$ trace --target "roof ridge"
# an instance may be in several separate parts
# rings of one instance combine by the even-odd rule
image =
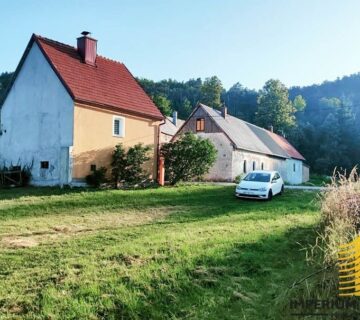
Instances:
[[[46,37],[40,35],[34,34],[34,35],[37,39],[46,41],[51,42],[55,44],[67,47],[72,49],[76,50],[78,49],[74,46],[60,42]]]
[[[276,135],[284,139],[287,139],[282,136],[276,133],[262,127],[256,125],[240,118],[234,116],[230,114],[227,114],[227,116],[229,116],[233,118],[238,121],[241,121],[249,125],[265,131],[268,133],[271,133]],[[213,109],[215,112],[220,113],[221,113],[221,111],[214,108],[208,106],[204,104],[200,103],[200,104],[204,106]]]
[[[124,63],[120,61],[109,58],[106,57],[101,55],[97,54],[97,58],[101,58],[108,61],[119,64],[124,65]]]
[[[57,45],[63,46],[77,51],[77,47],[54,40],[40,35],[34,34],[34,35],[37,39],[47,41]],[[100,58],[105,60],[123,65],[123,62],[112,59],[99,54],[96,54],[97,58]]]

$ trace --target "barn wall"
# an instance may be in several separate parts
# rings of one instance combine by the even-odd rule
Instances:
[[[242,150],[233,150],[232,167],[232,179],[234,180],[237,176],[253,171],[253,163],[255,163],[255,170],[261,170],[263,165],[263,170],[274,170],[279,172],[283,177],[286,176],[286,163],[284,159],[277,158],[255,153]],[[246,172],[244,172],[244,161],[246,161]]]
[[[51,185],[71,182],[69,153],[73,142],[73,101],[43,55],[36,43],[34,43],[25,61],[1,110],[2,128],[4,132],[0,139],[0,166],[20,163],[24,165],[33,163],[32,174],[32,183],[36,185]],[[40,169],[40,161],[49,161],[49,169]]]
[[[302,182],[306,182],[309,181],[310,170],[309,166],[303,163],[302,181]]]
[[[212,167],[209,172],[204,178],[205,180],[210,181],[233,181],[232,170],[232,161],[233,147],[227,137],[222,133],[198,133],[199,136],[203,138],[208,138],[214,145],[217,151],[217,158],[215,163]]]
[[[285,180],[291,184],[301,184],[303,181],[303,162],[299,160],[293,159],[288,159],[286,160],[287,170],[287,175],[285,179]]]

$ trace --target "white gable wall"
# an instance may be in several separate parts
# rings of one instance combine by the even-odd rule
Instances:
[[[33,163],[32,176],[32,184],[47,185],[69,183],[71,178],[70,169],[70,151],[73,144],[73,126],[74,104],[70,96],[42,53],[38,46],[34,43],[11,89],[1,110],[1,122],[4,133],[0,138],[0,166],[20,163],[24,165]],[[40,161],[49,161],[49,169],[40,169]]]

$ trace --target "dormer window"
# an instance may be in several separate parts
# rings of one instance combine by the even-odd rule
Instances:
[[[114,116],[113,119],[113,136],[118,137],[124,137],[125,135],[125,118],[123,117],[118,116]]]
[[[196,119],[196,130],[197,132],[201,132],[205,130],[205,119],[203,118],[200,118]]]

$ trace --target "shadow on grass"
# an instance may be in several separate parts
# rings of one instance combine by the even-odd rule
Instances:
[[[0,195],[0,219],[17,218],[31,216],[45,216],[49,214],[76,214],[116,212],[118,211],[133,210],[141,212],[146,210],[167,207],[173,212],[164,223],[196,221],[218,217],[223,215],[257,213],[258,216],[249,215],[249,219],[260,219],[273,218],[277,215],[297,213],[304,211],[315,211],[316,207],[312,201],[316,194],[310,192],[288,191],[281,197],[276,197],[270,202],[243,200],[237,199],[234,195],[233,187],[222,186],[202,187],[191,187],[168,188],[123,191],[119,190],[105,190],[85,189],[31,188],[13,193],[20,198],[26,195],[32,195],[42,197],[39,201],[29,202],[15,202],[1,208],[1,202],[6,196]],[[11,200],[12,192],[7,195]]]
[[[126,281],[119,279],[118,285],[125,285],[129,291],[136,291],[142,298],[137,301],[136,307],[129,308],[121,298],[115,298],[116,309],[101,311],[98,316],[118,319],[123,318],[153,319],[157,318],[194,319],[289,319],[283,309],[287,302],[278,300],[293,282],[312,272],[311,268],[306,266],[305,259],[305,252],[301,251],[302,247],[314,242],[316,235],[312,228],[306,228],[298,227],[290,230],[284,234],[265,237],[255,243],[234,243],[231,249],[226,252],[220,252],[216,257],[204,255],[197,258],[188,266],[179,271],[175,261],[167,261],[167,265],[176,269],[175,273],[167,272],[160,266],[159,270],[153,271],[153,276],[149,283],[140,283],[128,277]]]
[[[58,187],[34,187],[28,186],[30,187],[26,187],[12,188],[11,187],[5,188],[0,188],[0,200],[14,200],[19,199],[25,197],[40,197],[55,196],[71,194],[77,194],[83,192],[93,192],[98,191],[98,189],[90,188],[72,188],[66,187],[62,188]]]
[[[286,302],[278,300],[282,293],[295,281],[312,272],[305,264],[305,252],[301,250],[303,246],[314,243],[315,231],[309,227],[296,227],[283,232],[276,231],[253,242],[248,242],[232,238],[230,243],[226,238],[227,250],[219,250],[215,247],[205,249],[203,254],[188,257],[181,246],[174,252],[169,251],[169,242],[164,241],[162,245],[148,237],[157,230],[149,227],[145,230],[130,228],[127,235],[107,233],[94,236],[84,240],[73,240],[72,244],[57,247],[33,249],[2,253],[0,263],[0,277],[11,277],[12,272],[18,273],[23,269],[49,267],[47,274],[36,286],[33,291],[29,291],[36,301],[31,301],[27,295],[18,298],[22,313],[17,315],[31,318],[35,313],[39,319],[48,319],[49,314],[63,318],[144,319],[290,319],[282,315],[281,305],[286,305]],[[98,253],[97,258],[101,261],[108,261],[112,266],[117,262],[127,267],[129,272],[113,272],[106,277],[99,271],[99,280],[93,283],[89,280],[83,283],[74,276],[70,283],[70,287],[63,286],[64,270],[68,270],[68,263],[78,263],[81,255],[86,257],[88,248]],[[144,254],[149,257],[155,252],[162,253],[142,263],[141,256],[132,258],[140,260],[124,259],[124,239],[145,247]],[[145,268],[147,277],[132,277],[132,268],[138,268],[138,274]],[[97,261],[87,261],[92,269],[98,267]],[[0,305],[6,306],[14,302],[0,299]],[[112,246],[114,250],[105,250]],[[19,267],[19,258],[23,263]]]

